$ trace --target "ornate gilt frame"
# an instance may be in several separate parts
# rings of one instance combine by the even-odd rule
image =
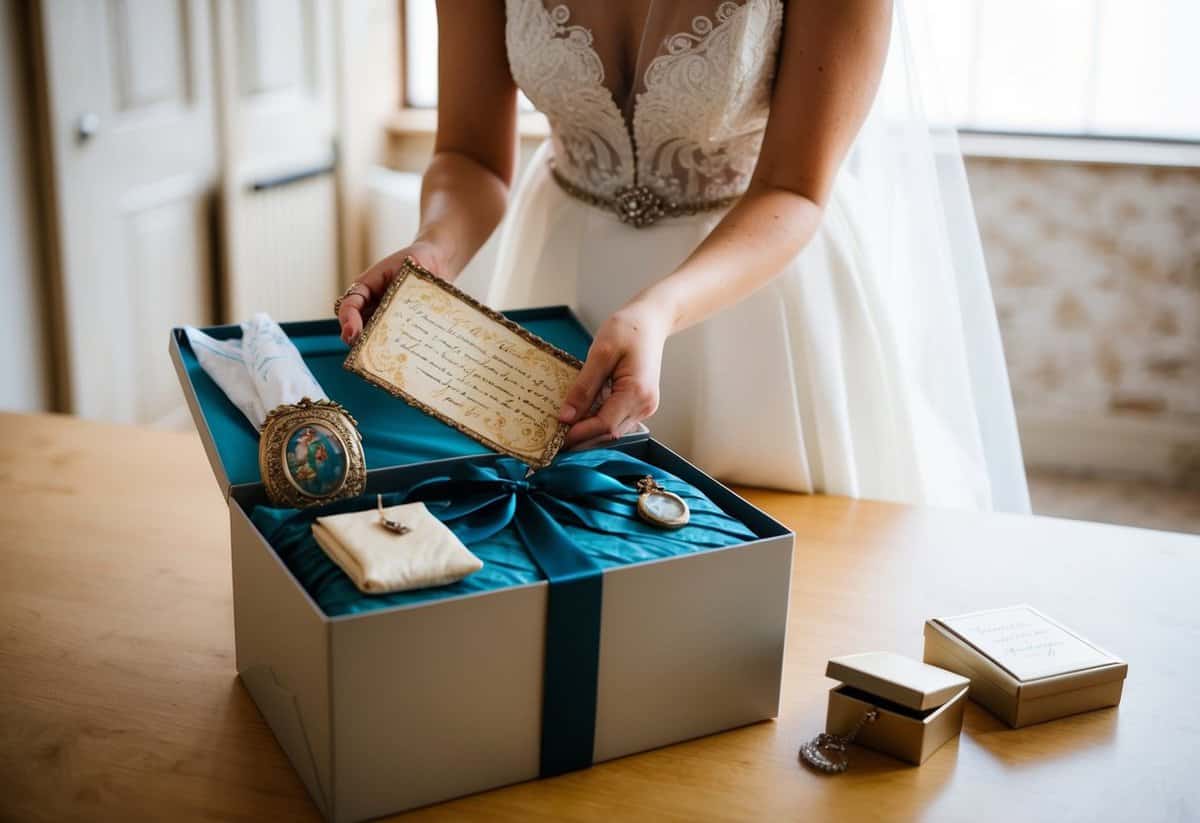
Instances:
[[[330,400],[313,401],[304,397],[299,403],[278,406],[268,413],[262,429],[259,445],[259,468],[268,497],[274,504],[300,508],[310,507],[361,494],[366,486],[366,466],[361,440],[356,421],[340,404]],[[333,433],[343,448],[347,462],[345,478],[336,490],[324,495],[312,495],[300,489],[291,478],[284,456],[284,451],[293,433],[304,425],[320,425]]]
[[[559,423],[553,436],[540,456],[532,460],[505,447],[485,435],[438,412],[417,398],[366,370],[359,361],[361,351],[380,318],[385,314],[392,300],[405,280],[411,276],[435,285],[453,298],[464,303],[488,319],[502,326],[535,347],[577,370],[583,367],[582,361],[541,338],[427,270],[410,257],[405,260],[384,294],[343,364],[345,368],[431,416],[471,437],[494,451],[516,458],[536,469],[547,467],[563,445],[569,424]]]

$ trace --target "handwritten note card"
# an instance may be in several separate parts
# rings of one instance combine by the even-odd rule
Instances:
[[[346,361],[345,367],[502,453],[516,457],[535,467],[547,466],[561,446],[565,429],[557,420],[558,410],[581,365],[578,360],[550,345],[411,262],[405,262]]]
[[[1113,658],[1028,606],[1017,606],[939,620],[962,638],[1009,671],[1018,680],[1024,681],[1080,670],[1113,662]]]

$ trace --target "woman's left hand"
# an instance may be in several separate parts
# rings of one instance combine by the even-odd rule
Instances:
[[[628,433],[657,409],[659,398],[659,384],[663,349],[671,326],[666,312],[646,303],[633,302],[615,313],[601,326],[594,338],[584,366],[567,395],[559,416],[560,421],[573,424],[569,430],[564,445],[569,448],[586,442],[614,439]],[[598,399],[602,400],[594,414],[589,414]]]

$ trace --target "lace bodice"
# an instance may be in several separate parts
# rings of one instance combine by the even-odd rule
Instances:
[[[744,193],[756,162],[766,123],[783,16],[782,0],[746,0],[742,3],[705,0],[660,5],[651,0],[627,92],[621,90],[621,34],[606,3],[546,6],[541,0],[507,0],[506,43],[512,75],[523,92],[549,120],[556,173],[576,188],[602,198],[615,198],[633,186],[644,186],[663,199],[684,205],[724,200]],[[712,15],[696,14],[697,7],[710,11]]]

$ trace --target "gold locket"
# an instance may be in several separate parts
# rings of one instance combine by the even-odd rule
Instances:
[[[648,475],[637,482],[637,487],[640,493],[637,503],[637,511],[640,518],[653,525],[663,528],[678,528],[687,524],[691,516],[687,503],[679,496],[662,488],[651,476]]]
[[[330,400],[313,401],[304,397],[299,403],[278,406],[268,414],[261,432],[259,448],[259,466],[268,497],[273,504],[303,508],[361,494],[366,484],[366,470],[361,438],[354,419],[340,404]]]

